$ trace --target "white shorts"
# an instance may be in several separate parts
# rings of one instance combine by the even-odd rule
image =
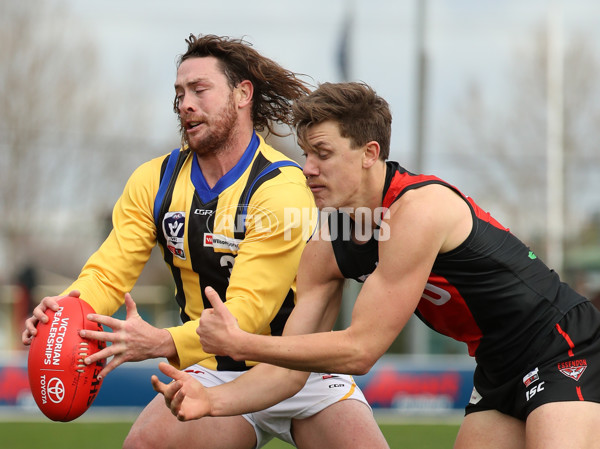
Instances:
[[[259,412],[242,415],[254,428],[257,440],[256,448],[260,448],[276,437],[295,446],[291,433],[291,420],[311,417],[331,405],[342,400],[351,399],[360,401],[370,407],[362,392],[350,375],[333,374],[311,373],[304,387],[295,395],[271,407]],[[245,372],[239,372],[210,370],[196,364],[184,370],[198,380],[206,387],[219,385],[234,380]]]

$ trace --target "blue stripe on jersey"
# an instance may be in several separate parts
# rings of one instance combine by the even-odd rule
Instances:
[[[191,174],[191,180],[202,202],[205,204],[218,197],[220,193],[237,181],[251,163],[253,159],[260,142],[258,137],[254,131],[251,140],[247,148],[238,163],[219,180],[212,189],[208,185],[200,168],[196,157],[193,158]]]
[[[167,164],[166,168],[160,183],[158,192],[155,199],[154,208],[153,215],[154,213],[154,220],[158,228],[158,216],[160,212],[160,208],[167,190],[171,178],[176,165],[180,149],[179,148],[173,150],[170,155]]]
[[[254,187],[261,178],[271,172],[285,166],[294,166],[302,170],[302,167],[298,164],[292,161],[287,161],[283,160],[274,162],[269,165],[259,173],[250,186],[248,190],[248,195],[252,195]],[[243,200],[243,204],[239,204],[242,206],[242,216],[245,216],[247,213],[249,197],[248,196]],[[244,232],[246,231],[245,220],[244,222]]]

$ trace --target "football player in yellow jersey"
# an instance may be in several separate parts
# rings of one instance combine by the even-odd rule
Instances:
[[[305,83],[240,40],[208,35],[188,38],[188,49],[178,60],[174,107],[179,118],[183,148],[143,164],[131,176],[113,211],[113,232],[87,262],[76,281],[59,296],[43,298],[26,324],[22,339],[27,346],[35,334],[37,321],[47,322],[46,309],[57,310],[57,299],[67,294],[80,297],[96,310],[90,319],[111,328],[113,332],[80,331],[84,337],[113,343],[84,361],[88,364],[112,357],[100,374],[104,376],[124,362],[165,357],[173,366],[190,374],[206,385],[218,385],[235,379],[253,365],[204,352],[195,331],[202,311],[210,305],[204,290],[210,286],[226,299],[226,305],[245,331],[266,335],[280,335],[295,302],[295,278],[301,254],[313,228],[299,218],[316,205],[300,168],[267,144],[256,132],[271,128],[275,122],[291,125],[291,103],[309,91]],[[297,395],[259,413],[225,417],[209,417],[184,424],[174,417],[159,394],[140,414],[124,443],[124,447],[260,448],[275,436],[303,448],[388,447],[365,399],[350,376],[313,373]],[[173,275],[183,325],[159,330],[141,318],[129,293],[158,242]],[[110,317],[124,302],[127,313],[125,321]],[[299,333],[314,331],[300,328]]]

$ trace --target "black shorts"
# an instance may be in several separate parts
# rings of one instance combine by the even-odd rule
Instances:
[[[571,309],[555,326],[543,348],[525,370],[518,372],[504,383],[492,382],[483,367],[477,366],[474,375],[474,388],[470,401],[465,410],[466,414],[487,410],[496,410],[524,421],[535,408],[547,403],[569,401],[583,401],[600,402],[600,311],[588,301]]]

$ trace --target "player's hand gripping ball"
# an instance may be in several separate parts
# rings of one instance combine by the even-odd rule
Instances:
[[[28,362],[29,383],[34,398],[39,408],[50,420],[67,422],[75,419],[83,414],[91,405],[100,389],[102,381],[97,378],[104,365],[104,360],[86,366],[83,361],[86,357],[104,348],[105,343],[95,340],[88,340],[79,336],[80,329],[102,330],[102,326],[85,318],[90,313],[94,313],[93,309],[84,301],[74,297],[65,297],[58,300],[59,310],[55,312],[49,309],[46,313],[50,319],[46,324],[39,322],[37,326],[37,334],[33,339],[29,349]]]

